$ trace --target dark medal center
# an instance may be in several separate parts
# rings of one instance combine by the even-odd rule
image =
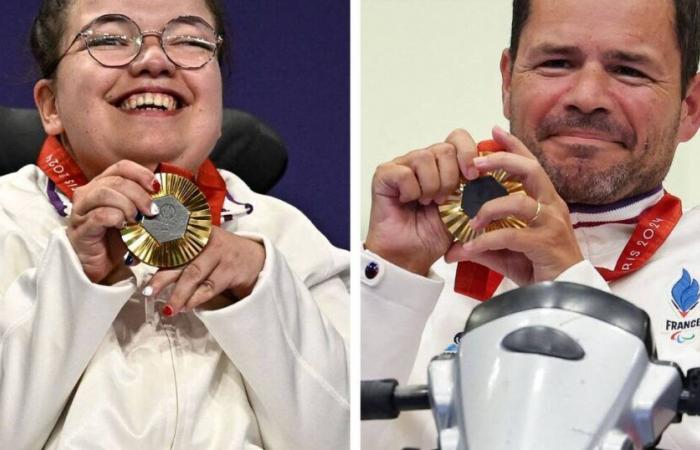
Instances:
[[[491,176],[484,176],[464,184],[462,192],[461,208],[464,213],[471,218],[475,217],[482,206],[490,200],[508,195],[508,193],[501,183]]]
[[[152,200],[160,210],[159,214],[150,218],[144,218],[141,224],[150,235],[161,244],[182,238],[185,234],[190,215],[190,212],[174,197],[169,195]]]

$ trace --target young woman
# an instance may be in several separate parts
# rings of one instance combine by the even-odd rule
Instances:
[[[207,158],[221,132],[222,84],[219,56],[224,37],[220,6],[215,0],[152,1],[44,0],[32,31],[32,48],[43,75],[33,92],[48,138],[36,163],[0,180],[0,448],[26,449],[43,448],[329,449],[348,448],[349,413],[345,341],[347,256],[328,242],[299,211],[281,201],[253,193],[236,175],[214,168]],[[182,208],[159,201],[172,174],[192,179],[205,197],[213,225],[207,230],[209,242],[184,265],[152,261],[123,236],[128,230],[152,233],[159,220]],[[196,213],[188,210],[182,219],[186,222]]]

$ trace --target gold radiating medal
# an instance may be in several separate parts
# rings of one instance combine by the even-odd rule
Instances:
[[[475,217],[481,206],[488,201],[500,197],[513,194],[526,195],[521,182],[512,179],[506,171],[499,169],[484,174],[478,179],[471,181],[463,181],[457,190],[450,195],[444,204],[439,206],[440,216],[454,238],[462,242],[470,241],[485,232],[505,228],[523,228],[527,226],[526,222],[511,216],[494,221],[477,232],[469,224],[470,218]],[[493,152],[480,151],[478,156],[484,156]]]
[[[161,186],[160,191],[152,195],[153,200],[159,209],[159,214],[151,218],[145,217],[137,224],[128,226],[121,230],[121,236],[129,251],[146,264],[162,268],[172,268],[187,264],[201,252],[209,240],[212,224],[211,212],[205,196],[193,182],[186,178],[172,173],[157,173],[156,176]]]

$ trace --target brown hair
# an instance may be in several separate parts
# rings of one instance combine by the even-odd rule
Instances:
[[[66,27],[68,11],[74,0],[43,0],[38,13],[34,20],[31,31],[30,40],[31,51],[38,65],[43,78],[51,78],[55,71],[62,53],[61,43]],[[224,39],[217,56],[219,62],[222,66],[230,60],[226,36],[225,11],[221,0],[204,0],[215,19],[214,28]]]
[[[675,29],[677,41],[681,56],[681,93],[684,98],[689,83],[698,71],[698,62],[700,58],[700,31],[699,26],[700,22],[698,0],[674,0],[675,14]],[[512,56],[511,61],[515,61],[518,49],[520,36],[530,14],[530,0],[514,0],[511,32],[510,51]]]

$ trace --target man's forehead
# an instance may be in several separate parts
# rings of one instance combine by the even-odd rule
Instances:
[[[530,47],[557,46],[576,48],[603,44],[600,50],[609,53],[629,48],[631,54],[648,54],[655,50],[665,52],[670,50],[669,46],[677,47],[674,24],[675,20],[675,10],[672,0],[589,0],[585,1],[569,0],[532,0],[528,17],[521,36],[521,44],[526,44]]]
[[[649,32],[673,31],[675,20],[675,8],[673,0],[588,0],[584,1],[574,0],[531,0],[526,28],[532,23],[556,23],[564,27],[580,24],[617,25],[620,30],[645,29]],[[594,35],[598,27],[592,27],[590,31]]]

